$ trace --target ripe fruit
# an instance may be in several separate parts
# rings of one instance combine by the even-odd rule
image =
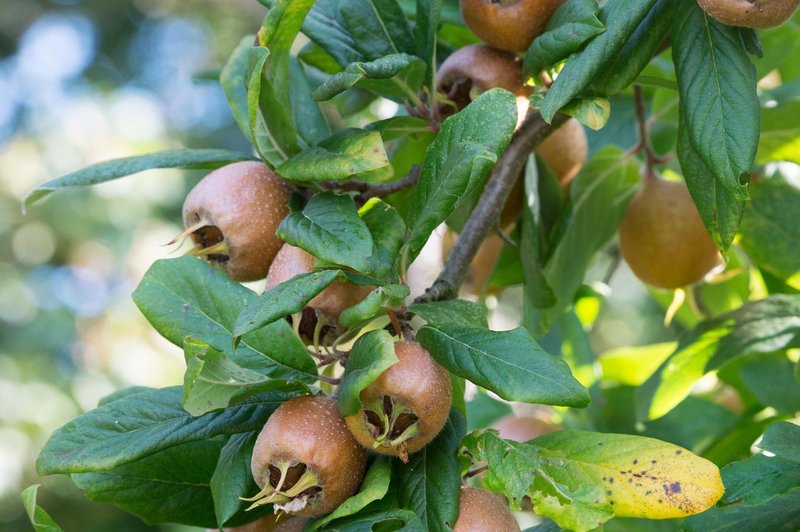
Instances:
[[[487,531],[498,532],[519,532],[520,528],[509,508],[501,496],[479,489],[462,487],[460,496],[459,515],[454,527],[454,532],[483,532]]]
[[[498,420],[493,426],[498,431],[501,438],[519,442],[525,442],[560,429],[557,425],[532,416],[521,416],[509,415]]]
[[[340,415],[335,400],[324,396],[305,396],[292,399],[282,404],[271,416],[257,438],[252,455],[251,468],[254,480],[263,490],[247,501],[255,501],[251,508],[271,503],[278,509],[290,514],[314,517],[329,513],[356,492],[363,477],[366,464],[366,452],[354,439]]]
[[[552,15],[564,1],[562,0],[460,0],[460,8],[466,25],[480,38],[488,44],[496,48],[509,51],[526,51],[535,38],[543,33]]]
[[[727,25],[754,28],[768,28],[780,25],[789,19],[800,4],[800,0],[698,0],[698,4],[706,13],[720,22]]]
[[[223,528],[223,532],[301,532],[309,519],[300,517],[288,517],[283,513],[270,514],[252,522],[240,526]],[[213,531],[207,528],[207,532],[213,532]]]
[[[535,150],[536,155],[542,158],[554,172],[564,190],[566,189],[583,166],[587,158],[588,150],[587,138],[583,127],[580,122],[573,118],[570,119],[550,134]]]
[[[271,263],[283,243],[274,233],[282,220],[289,213],[287,204],[291,191],[290,186],[261,162],[239,162],[227,165],[210,173],[193,188],[186,198],[183,207],[183,218],[186,229],[185,236],[190,236],[197,246],[195,254],[202,256],[224,270],[233,279],[239,281],[254,281],[265,277]]]
[[[704,225],[684,183],[667,181],[657,176],[645,179],[642,186],[630,204],[619,229],[621,253],[637,277],[646,283],[660,288],[671,289],[683,287],[699,281],[720,262],[720,256]]]
[[[519,120],[522,120],[527,112],[530,88],[525,85],[522,78],[520,58],[514,54],[498,50],[485,45],[470,45],[459,49],[450,55],[440,67],[437,76],[437,89],[451,102],[440,106],[439,113],[444,117],[454,114],[464,108],[482,93],[492,88],[499,87],[512,92],[517,98]]]
[[[407,455],[425,447],[439,432],[449,416],[451,400],[451,384],[448,372],[434,361],[428,352],[416,342],[403,341],[393,344],[399,361],[381,374],[377,379],[361,392],[360,398],[364,406],[359,412],[345,418],[348,427],[359,443],[382,454],[400,457],[403,461],[407,461]]]
[[[356,304],[366,297],[372,288],[368,286],[359,286],[346,281],[333,280],[335,281],[309,302],[308,307],[315,309],[337,320],[343,310]],[[286,243],[280,249],[274,259],[267,275],[266,286],[268,290],[297,275],[312,272],[315,260],[314,256],[301,249]]]

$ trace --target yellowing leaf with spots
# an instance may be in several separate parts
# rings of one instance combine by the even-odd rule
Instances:
[[[502,440],[495,431],[483,431],[471,434],[464,441],[465,451],[475,459],[488,462],[489,469],[484,479],[485,487],[505,494],[516,508],[524,496],[529,496],[537,513],[552,519],[561,527],[580,532],[593,529],[615,516],[660,519],[689,516],[708,509],[722,496],[724,489],[718,468],[712,463],[680,447],[655,439],[629,435],[596,433],[571,430],[563,430],[523,443]]]

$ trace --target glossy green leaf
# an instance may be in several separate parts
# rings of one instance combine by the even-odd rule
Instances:
[[[254,158],[243,153],[228,150],[208,149],[176,149],[135,156],[122,158],[90,165],[82,169],[49,181],[36,187],[23,199],[23,207],[27,207],[40,200],[54,191],[95,185],[148,170],[164,168],[215,169],[234,162],[249,160]]]
[[[407,244],[413,258],[418,254],[434,229],[452,213],[461,200],[480,188],[500,155],[508,145],[517,122],[517,111],[515,99],[510,92],[500,89],[492,89],[482,94],[463,110],[445,120],[438,135],[430,147],[424,161],[419,182],[415,189],[408,217],[409,233]]]
[[[352,198],[325,192],[315,196],[310,200],[302,211],[295,211],[285,218],[277,230],[277,235],[288,243],[307,251],[316,257],[334,265],[347,266],[363,273],[370,273],[371,265],[370,260],[373,250],[373,241],[368,228],[357,212]]]
[[[332,180],[341,180],[350,179],[353,175],[386,167],[389,163],[380,133],[353,129],[344,129],[315,146],[306,149],[276,167],[276,173],[288,180],[303,183],[309,183]]]
[[[800,112],[800,101],[783,102],[768,100],[769,107],[761,109],[761,132],[756,160],[758,164],[764,165],[774,161],[789,161],[800,165],[800,122],[796,118]]]
[[[397,281],[399,253],[403,243],[406,231],[406,226],[402,217],[394,207],[377,198],[371,198],[357,212],[368,228],[373,240],[373,252],[370,258],[370,271],[372,276],[389,281]]]
[[[249,51],[253,46],[255,36],[251,34],[243,37],[228,59],[220,73],[219,80],[237,124],[247,139],[251,138],[248,104],[247,86],[248,82],[246,76]]]
[[[536,38],[524,57],[523,74],[530,76],[534,75],[546,67],[554,65],[580,49],[583,44],[593,37],[603,32],[605,28],[602,22],[597,18],[597,14],[600,9],[596,0],[568,0],[555,12],[548,22],[546,31]]]
[[[178,445],[205,440],[221,435],[259,430],[273,411],[294,394],[273,392],[248,399],[237,405],[198,417],[193,417],[181,407],[182,387],[172,387],[139,393],[108,403],[70,421],[54,432],[44,447],[37,461],[37,470],[40,475],[100,472],[138,460]]]
[[[264,81],[265,66],[269,57],[270,50],[262,46],[252,47],[248,50],[247,67],[245,75],[247,80],[247,103],[250,138],[256,150],[261,158],[273,167],[279,164],[285,160],[298,149],[289,107],[280,107],[269,94],[270,89],[269,82]],[[264,107],[271,107],[275,109],[275,113],[271,115],[268,123],[262,109],[262,100],[265,100]],[[283,132],[281,138],[276,138],[275,129]]]
[[[431,326],[458,325],[469,327],[488,328],[487,313],[486,307],[479,303],[459,299],[434,302],[414,303],[409,306],[409,310],[423,319]]]
[[[572,375],[566,363],[543,350],[524,329],[518,328],[511,331],[498,332],[479,328],[450,325],[439,325],[433,326],[429,324],[418,331],[417,341],[428,350],[435,360],[449,371],[495,393],[505,400],[578,407],[586,407],[590,401],[588,392]]]
[[[415,36],[417,55],[423,59],[428,65],[426,70],[425,83],[428,87],[433,86],[437,67],[437,33],[439,29],[445,7],[443,0],[416,0],[416,17]]]
[[[354,86],[358,86],[375,92],[385,97],[393,97],[401,101],[405,99],[417,99],[416,92],[420,86],[424,72],[425,64],[417,57],[402,53],[388,55],[370,62],[362,62],[352,63],[343,71],[333,75],[314,91],[314,99],[318,101],[325,101]],[[379,79],[382,83],[373,83]]]
[[[466,422],[462,414],[451,409],[450,416],[438,436],[421,450],[409,456],[409,461],[406,465],[396,461],[395,475],[399,482],[398,493],[401,506],[411,510],[427,525],[426,529],[432,532],[445,532],[451,530],[457,518],[461,483],[460,468],[456,457],[456,453],[465,434]]]
[[[305,145],[313,146],[318,144],[330,136],[330,127],[319,105],[312,97],[312,88],[303,66],[297,58],[292,56],[289,63],[289,69],[290,99],[292,112],[298,135]]]
[[[383,313],[386,308],[397,309],[403,305],[404,300],[408,297],[410,290],[406,285],[387,285],[375,289],[365,298],[357,304],[342,311],[338,321],[341,326],[346,327],[352,327],[358,324],[364,323]]]
[[[340,519],[326,526],[326,532],[373,532],[377,530],[389,530],[401,532],[424,532],[428,530],[423,524],[415,513],[407,510],[395,509],[373,512],[360,512],[352,516]]]
[[[383,329],[367,332],[357,340],[350,352],[341,384],[338,389],[337,403],[343,416],[355,415],[362,406],[360,393],[383,373],[387,369],[398,362],[394,347],[394,341],[391,335]]]
[[[668,356],[674,352],[678,342],[664,342],[662,343],[639,346],[621,347],[607,351],[600,355],[599,360],[604,380],[617,382],[633,386],[638,386],[647,380],[658,368]]]
[[[779,413],[791,414],[800,411],[800,388],[797,384],[793,375],[794,363],[788,359],[784,353],[779,352],[765,355],[750,357],[742,363],[739,369],[739,373],[743,383],[761,404],[774,408]]]
[[[176,523],[204,527],[216,527],[216,521],[210,486],[210,482],[224,443],[220,439],[196,441],[172,447],[135,461],[97,472],[72,474],[72,479],[81,491],[89,498],[95,501],[112,503],[150,523]]]
[[[331,284],[337,277],[345,278],[340,270],[324,270],[317,272],[297,275],[286,281],[277,285],[251,301],[236,318],[232,333],[235,338],[270,324],[285,317],[302,311],[310,301]]]
[[[681,116],[689,142],[720,186],[740,200],[748,198],[746,186],[755,157],[759,134],[759,102],[756,90],[755,70],[736,29],[722,24],[706,14],[694,0],[681,0],[676,3],[677,16],[672,20],[673,56],[680,93]]]
[[[680,342],[679,347],[637,391],[637,416],[643,420],[659,418],[667,413],[690,393],[693,384],[709,372],[716,370],[737,357],[776,351],[793,347],[800,347],[800,296],[774,295],[762,300],[751,302],[734,311],[702,323]]]
[[[559,110],[584,91],[598,74],[602,72],[606,64],[617,55],[656,2],[656,0],[632,0],[624,2],[607,2],[599,11],[598,18],[605,27],[605,31],[593,39],[579,52],[570,57],[551,87],[542,103],[541,112],[543,118],[549,122]]]
[[[204,342],[188,337],[184,342],[184,355],[186,359],[187,367],[184,379],[182,404],[185,410],[193,416],[198,416],[227,407],[253,395],[275,390],[300,393],[310,393],[309,388],[297,381],[290,382],[283,380],[269,378],[259,373],[240,366],[226,357],[224,353],[214,349]]]
[[[21,494],[22,502],[29,520],[35,531],[36,532],[62,532],[61,527],[51,518],[49,514],[36,503],[39,484],[28,486]]]
[[[242,310],[256,300],[255,293],[230,279],[221,271],[196,258],[184,257],[179,259],[155,261],[133,293],[134,302],[153,327],[168,340],[182,349],[185,337],[196,338],[223,352],[235,363],[275,379],[296,380],[313,383],[317,376],[315,363],[289,324],[281,320],[244,336],[234,351],[233,344],[233,331],[235,323]]]
[[[324,517],[313,522],[308,530],[312,531],[319,530],[332,521],[355,514],[367,506],[371,502],[382,499],[388,491],[391,477],[391,461],[386,457],[378,457],[368,470],[365,476],[358,493],[345,500],[336,510]]]
[[[260,490],[253,479],[250,464],[253,449],[259,430],[232,435],[222,448],[217,463],[210,480],[210,485],[217,525],[222,526],[238,513],[242,513],[250,504],[239,498],[251,496]]]

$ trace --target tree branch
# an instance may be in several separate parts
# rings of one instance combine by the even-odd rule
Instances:
[[[446,261],[442,271],[436,280],[426,292],[417,298],[416,302],[438,301],[457,297],[459,288],[467,275],[470,265],[481,244],[493,227],[497,226],[504,205],[531,152],[554,130],[566,122],[569,117],[558,113],[549,125],[537,113],[530,113],[515,134],[508,148],[502,155],[495,166],[483,192]]]
[[[349,191],[355,191],[359,192],[361,199],[365,201],[374,197],[383,197],[406,189],[415,186],[420,177],[421,170],[418,165],[413,165],[407,176],[392,182],[381,184],[373,184],[355,181],[328,181],[321,183],[322,188],[326,190]]]

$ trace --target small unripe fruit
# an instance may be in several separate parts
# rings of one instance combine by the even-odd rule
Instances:
[[[709,15],[725,25],[753,28],[770,28],[786,22],[800,5],[800,0],[697,0],[700,7]]]
[[[332,398],[321,396],[305,396],[292,399],[282,404],[271,416],[257,438],[252,455],[251,468],[254,480],[263,490],[254,497],[246,500],[255,501],[252,507],[273,503],[275,508],[294,515],[314,517],[329,513],[356,492],[362,480],[366,465],[366,453],[353,437],[340,415],[336,402]]]
[[[343,310],[356,304],[366,297],[373,287],[356,285],[347,281],[341,281],[337,279],[308,303],[308,307],[318,310],[333,319],[337,319]],[[266,278],[266,286],[268,290],[297,275],[313,272],[315,257],[302,249],[288,244],[283,245],[273,261]]]
[[[543,33],[551,17],[564,0],[460,0],[460,8],[466,25],[480,38],[488,44],[498,49],[510,51],[526,51],[535,38]]]
[[[588,151],[588,144],[586,134],[582,125],[578,120],[571,118],[551,133],[535,150],[535,154],[543,159],[553,171],[558,179],[562,189],[566,189],[586,162]]]
[[[448,116],[457,112],[464,108],[482,93],[492,88],[502,88],[511,92],[517,97],[518,121],[524,119],[529,103],[530,87],[526,86],[522,78],[520,58],[514,54],[498,50],[485,45],[469,45],[455,51],[442,63],[437,74],[437,88],[451,103],[442,104],[439,111],[441,115]]]
[[[621,253],[637,277],[646,283],[659,288],[670,289],[681,288],[699,281],[720,262],[721,257],[708,233],[684,182],[667,181],[654,176],[646,179],[629,206],[619,229]]]
[[[395,353],[399,361],[382,373],[379,377],[360,393],[360,398],[364,406],[355,414],[345,418],[348,427],[359,443],[382,454],[398,456],[406,462],[408,454],[418,451],[426,445],[440,432],[449,415],[452,394],[449,373],[436,363],[427,351],[415,342],[402,341],[394,343]]]
[[[261,162],[239,162],[224,166],[210,173],[194,187],[186,197],[183,207],[183,217],[187,233],[198,247],[195,254],[200,255],[221,268],[233,279],[239,281],[254,281],[265,277],[272,261],[283,243],[274,233],[281,222],[288,214],[288,202],[291,192],[290,186]]]
[[[517,522],[505,501],[501,496],[479,489],[474,488],[462,487],[459,506],[459,515],[454,527],[454,532],[519,532],[520,528]]]

